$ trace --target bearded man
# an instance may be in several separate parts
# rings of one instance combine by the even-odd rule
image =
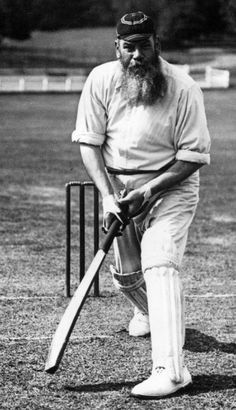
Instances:
[[[198,85],[185,73],[160,57],[158,40],[152,19],[140,11],[122,16],[117,25],[117,38],[115,43],[117,60],[100,65],[91,72],[84,87],[79,104],[76,127],[71,139],[80,143],[81,155],[87,171],[99,190],[103,200],[104,230],[108,229],[114,215],[124,222],[124,211],[131,221],[114,241],[115,265],[111,267],[114,282],[134,306],[134,316],[129,325],[129,335],[137,337],[151,333],[152,357],[153,365],[150,377],[133,388],[132,395],[143,398],[159,398],[173,393],[191,383],[191,376],[183,359],[184,331],[184,309],[183,296],[179,274],[187,239],[188,231],[197,207],[199,187],[199,168],[210,161],[210,139],[207,126],[202,93]]]

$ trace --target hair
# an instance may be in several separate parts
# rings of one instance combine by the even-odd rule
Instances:
[[[159,50],[156,46],[155,51],[153,58],[149,61],[146,61],[139,65],[130,65],[130,62],[127,63],[123,58],[122,60],[122,53],[119,58],[122,68],[122,90],[123,94],[128,101],[131,106],[135,106],[139,104],[149,105],[153,105],[157,100],[163,98],[166,92],[167,88],[167,81],[162,71],[161,66],[159,55]]]

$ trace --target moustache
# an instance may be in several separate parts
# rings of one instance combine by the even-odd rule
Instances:
[[[144,76],[148,72],[150,68],[150,64],[148,64],[145,62],[131,62],[129,65],[127,70],[129,74]]]

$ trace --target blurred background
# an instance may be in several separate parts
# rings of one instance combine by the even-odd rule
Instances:
[[[95,65],[115,58],[114,51],[115,27],[117,19],[126,12],[137,10],[142,10],[154,18],[162,43],[162,54],[171,62],[178,64],[193,64],[196,70],[207,64],[217,68],[229,69],[232,82],[236,72],[236,0],[98,0],[0,0],[0,74],[62,74],[67,75],[79,73],[83,70],[89,70]]]

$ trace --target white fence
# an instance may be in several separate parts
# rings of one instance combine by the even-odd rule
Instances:
[[[35,75],[15,76],[4,76],[0,76],[0,92],[81,92],[86,79],[86,75],[62,76],[39,76]],[[193,76],[202,88],[228,88],[230,83],[230,74],[228,70],[215,69],[209,66],[207,66],[204,73]],[[187,65],[177,66],[191,75],[191,66]]]
[[[191,72],[191,66],[189,65],[178,65],[176,66],[182,69],[187,73],[193,76],[193,78],[197,81],[201,88],[205,89],[206,88],[228,88],[230,84],[230,72],[227,70],[217,69],[210,66],[206,66],[205,68],[205,72],[196,74],[192,73]]]
[[[82,90],[86,77],[81,75],[77,76],[72,76],[68,77],[62,76],[45,76],[28,75],[24,76],[0,76],[0,92],[72,92],[76,91],[80,92]]]
[[[222,70],[213,68],[209,66],[207,66],[205,75],[206,85],[209,88],[217,88],[221,87],[224,88],[228,88],[230,83],[230,74],[228,70]]]

